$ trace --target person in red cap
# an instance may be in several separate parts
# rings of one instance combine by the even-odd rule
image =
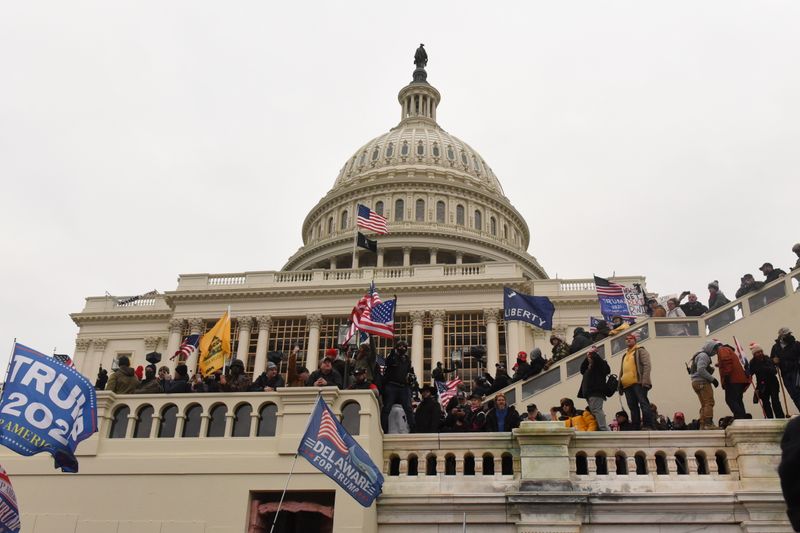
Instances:
[[[527,360],[527,353],[524,351],[520,351],[517,356],[516,364],[511,369],[515,371],[512,378],[512,382],[514,382],[527,379],[531,374],[531,367]]]
[[[672,419],[671,428],[673,430],[687,430],[688,428],[685,420],[685,416],[683,412],[675,412]]]
[[[642,429],[654,430],[654,423],[647,392],[652,388],[651,376],[651,360],[650,355],[644,347],[638,345],[636,335],[632,333],[626,336],[627,351],[622,357],[619,375],[619,393],[625,397],[631,412],[631,422],[635,430],[640,429],[640,423]]]

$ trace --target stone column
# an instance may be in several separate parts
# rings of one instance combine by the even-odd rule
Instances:
[[[506,321],[506,339],[507,347],[506,352],[509,358],[515,357],[519,350],[519,340],[518,321]]]
[[[169,359],[173,356],[180,346],[181,336],[183,329],[183,325],[184,321],[181,319],[171,319],[169,325],[169,334],[166,352],[163,362],[165,364],[169,367],[171,371],[173,370],[177,359]]]
[[[381,269],[384,265],[384,250],[383,248],[379,248],[378,250],[376,267]]]
[[[201,318],[194,318],[189,320],[190,332],[191,335],[198,334],[202,334],[205,326],[204,320]],[[196,372],[199,358],[199,349],[193,352],[186,361],[186,363],[190,377]]]
[[[236,358],[242,361],[246,368],[250,342],[251,331],[253,323],[253,318],[249,316],[238,317],[239,331],[238,345],[237,347]]]
[[[432,320],[433,318],[432,341],[432,352],[431,369],[435,369],[437,362],[444,362],[444,321],[446,318],[446,312],[442,310],[436,310],[431,312]]]
[[[499,363],[499,341],[498,326],[497,322],[499,317],[499,309],[484,309],[484,319],[486,326],[487,352],[487,359],[486,363],[487,371],[493,372],[495,368],[495,364]]]
[[[329,266],[330,270],[336,270],[337,266],[335,257],[331,257],[330,259]]]
[[[96,374],[101,366],[105,349],[106,348],[108,339],[104,338],[94,338],[92,341],[92,346],[93,354],[91,367],[88,373],[89,375]],[[108,368],[109,372],[109,378],[110,376],[110,368]]]
[[[357,250],[356,252],[353,256],[353,261],[352,268],[355,269],[359,268],[360,256],[360,254]]]
[[[412,322],[411,355],[412,365],[416,373],[419,381],[424,375],[424,336],[423,323],[425,311],[412,311],[410,315]]]
[[[407,267],[411,265],[411,247],[403,247],[403,267]]]
[[[318,368],[319,352],[320,327],[322,320],[322,314],[312,314],[307,316],[307,323],[309,327],[308,342],[306,347],[307,351],[306,362],[306,367],[312,372]]]
[[[431,265],[437,264],[437,259],[438,249],[436,248],[432,248],[429,250],[430,256],[430,261],[429,261]]]
[[[272,322],[270,316],[257,316],[258,333],[255,362],[253,371],[255,376],[257,376],[266,371],[268,346],[269,341],[270,329]]]
[[[458,264],[459,265],[463,263],[463,253],[461,252],[457,252],[456,255],[456,264]]]
[[[89,368],[91,365],[88,360],[88,350],[91,343],[91,339],[85,338],[77,338],[76,343],[74,357],[74,363],[79,371],[82,373],[92,381],[93,381],[98,369]],[[94,369],[94,373],[90,373],[93,371]]]

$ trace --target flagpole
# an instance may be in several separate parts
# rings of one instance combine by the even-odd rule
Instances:
[[[763,403],[760,394],[758,394],[758,390],[756,385],[753,381],[753,375],[748,376],[750,384],[754,389],[754,393],[762,410],[763,418],[767,418]],[[738,341],[735,336],[733,336],[735,348],[741,364],[744,371],[744,363],[741,361],[746,361],[740,349],[740,345]]]
[[[287,479],[276,510],[272,525],[270,529],[270,533],[274,533],[273,532],[275,528],[279,512],[281,508],[286,493],[288,488],[289,482],[292,476],[295,465],[298,457],[298,453],[296,451]]]
[[[353,253],[351,266],[354,270],[356,261],[355,260],[357,252],[357,242],[358,230],[358,226],[357,223],[354,229],[353,251]]]
[[[2,391],[0,393],[0,404],[4,398],[7,382],[8,384],[8,378],[12,361],[14,356],[15,349],[17,341],[17,338],[15,337],[12,342],[12,347],[11,352],[7,366],[5,374],[4,382],[2,387]]]

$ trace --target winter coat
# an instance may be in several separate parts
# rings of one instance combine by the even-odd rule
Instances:
[[[755,292],[761,290],[765,283],[759,281],[755,281],[752,284],[742,285],[736,292],[734,297],[739,298],[750,292]]]
[[[652,316],[655,318],[662,318],[667,316],[667,313],[665,308],[661,305],[657,305],[655,309],[653,311]]]
[[[133,369],[129,367],[120,367],[111,375],[106,385],[106,390],[119,394],[131,394],[135,392],[139,385],[139,379],[136,377]]]
[[[680,305],[680,307],[684,312],[686,316],[701,316],[707,312],[708,308],[700,302],[696,301],[694,302],[688,302],[684,304]]]
[[[648,351],[643,347],[635,345],[633,354],[635,359],[638,379],[637,383],[648,389],[652,387],[651,376],[651,359]],[[619,383],[619,390],[622,391],[622,374],[624,359],[626,354],[624,354],[620,361]]]
[[[598,342],[604,339],[609,336],[610,332],[610,328],[605,320],[600,320],[597,324],[595,332],[592,337],[593,342]]]
[[[712,340],[706,342],[703,346],[700,352],[694,355],[690,371],[694,370],[691,374],[691,379],[693,382],[710,383],[715,379],[711,373],[713,372],[713,368],[709,371],[711,364],[711,358],[714,352],[714,349],[718,343]]]
[[[139,386],[134,392],[136,394],[149,394],[160,393],[164,392],[161,383],[157,379],[153,378],[153,379],[142,381]]]
[[[516,367],[517,367],[513,376],[512,381],[517,381],[527,379],[531,374],[531,366],[527,362],[517,359]]]
[[[785,338],[787,346],[783,347],[780,342],[776,341],[771,351],[771,358],[779,358],[779,367],[785,379],[787,374],[795,374],[800,368],[800,342],[797,342],[791,334]]]
[[[266,387],[270,387],[275,390],[282,387],[285,387],[285,381],[281,374],[276,374],[273,378],[269,378],[266,372],[262,372],[262,374],[255,380],[251,386],[251,391],[261,391],[263,392]]]
[[[386,360],[386,368],[384,376],[384,383],[391,383],[402,386],[408,386],[408,374],[411,373],[411,362],[408,354],[402,355],[393,349],[390,353]]]
[[[595,353],[590,367],[588,355],[581,364],[580,371],[583,376],[578,393],[578,398],[588,399],[590,397],[597,397],[606,398],[606,379],[610,372],[610,368],[607,362]]]
[[[779,385],[777,377],[777,370],[772,360],[765,355],[756,357],[755,355],[750,361],[750,370],[752,374],[756,379],[756,388],[760,395],[764,397],[768,393],[778,389]]]
[[[481,407],[475,410],[469,409],[466,412],[465,420],[470,432],[478,432],[483,431],[486,422],[485,413]]]
[[[172,380],[165,382],[164,387],[166,393],[191,393],[192,391],[191,383],[189,382],[188,377],[184,377],[178,376]]]
[[[708,310],[712,311],[731,302],[721,291],[717,291],[715,295],[710,296],[709,299]]]
[[[226,377],[226,384],[219,383],[219,390],[226,392],[249,392],[252,383],[250,377],[243,373],[235,376],[232,374]],[[212,392],[210,389],[208,392]]]
[[[577,410],[575,415],[566,419],[565,422],[565,427],[574,427],[578,431],[598,431],[598,425],[595,418],[588,409],[586,410]]]
[[[561,341],[552,347],[552,356],[551,361],[555,362],[568,356],[571,352],[571,346],[565,342]]]
[[[786,276],[786,272],[779,268],[774,268],[765,278],[764,284],[769,283],[777,279],[782,276]]]
[[[441,421],[441,409],[439,404],[434,397],[425,398],[419,403],[415,412],[415,420],[414,433],[438,433]]]
[[[520,416],[513,406],[508,406],[505,421],[504,431],[509,432],[515,428],[518,428],[520,423]],[[498,432],[498,423],[496,409],[491,409],[486,415],[485,430],[489,432]]]
[[[530,376],[534,376],[540,373],[544,367],[545,361],[539,348],[535,348],[531,351],[530,358],[530,367],[531,371]]]
[[[573,340],[570,346],[569,350],[569,354],[575,353],[591,345],[592,341],[588,333],[586,333],[584,329],[579,327],[580,328],[576,328],[573,334]]]
[[[622,323],[617,326],[616,326],[609,332],[609,336],[613,336],[625,330],[630,328],[630,324],[626,323],[628,322],[623,321]]]
[[[720,379],[723,389],[727,388],[728,384],[745,384],[749,385],[750,381],[747,376],[743,367],[734,349],[727,345],[719,346],[717,353],[718,361],[718,365],[720,373]]]
[[[314,384],[319,378],[323,378],[326,382],[326,386],[335,386],[340,389],[343,388],[343,382],[342,377],[336,370],[332,368],[329,374],[323,374],[321,370],[314,371],[309,377],[306,382],[306,386],[314,386]]]
[[[787,514],[794,530],[800,532],[800,418],[795,417],[787,423],[781,443],[782,457],[778,470],[784,499],[787,503]]]
[[[511,380],[505,370],[498,369],[494,378],[491,389],[490,388],[491,393],[499,391],[505,388],[511,384]]]

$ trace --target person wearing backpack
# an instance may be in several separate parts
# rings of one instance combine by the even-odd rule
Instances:
[[[750,380],[746,373],[744,368],[733,347],[724,343],[717,348],[718,365],[720,372],[720,379],[722,386],[725,391],[725,400],[735,419],[753,418],[746,411],[743,399],[744,394],[750,384]]]
[[[588,352],[580,367],[580,371],[583,377],[581,383],[577,396],[587,400],[589,410],[597,422],[599,431],[608,431],[608,427],[606,421],[603,409],[603,405],[607,395],[607,377],[610,373],[610,368],[608,364],[597,352],[596,347],[592,347]]]
[[[700,430],[710,430],[719,429],[714,423],[713,406],[714,408],[714,392],[712,386],[715,388],[719,386],[719,381],[712,376],[713,368],[711,359],[717,352],[717,350],[721,343],[712,340],[705,343],[700,351],[693,356],[691,364],[688,370],[691,377],[692,388],[696,393],[700,402]]]

